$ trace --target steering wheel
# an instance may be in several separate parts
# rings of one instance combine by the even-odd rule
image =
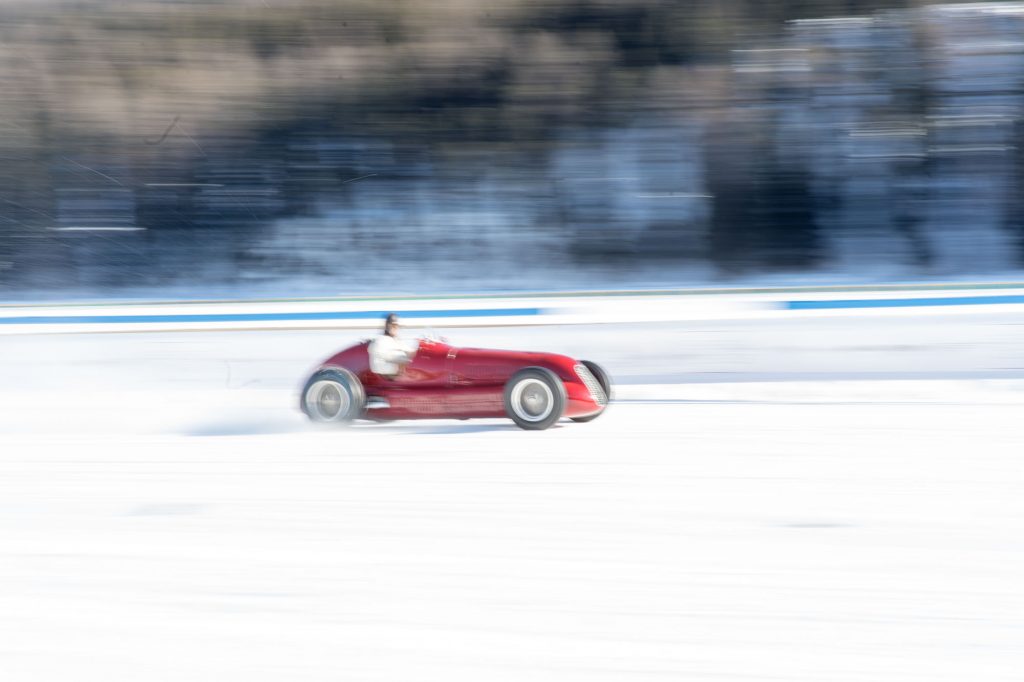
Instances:
[[[439,334],[435,328],[431,327],[425,327],[420,334],[420,340],[427,343],[432,344],[440,342],[445,342],[448,340]]]

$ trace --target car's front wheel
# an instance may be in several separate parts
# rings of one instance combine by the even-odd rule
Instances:
[[[545,368],[534,367],[521,370],[512,376],[506,384],[504,391],[504,405],[506,413],[519,427],[529,430],[544,430],[555,424],[563,415],[567,400],[565,387],[560,378],[553,372]]]
[[[305,385],[300,403],[302,410],[311,421],[323,423],[347,423],[360,416],[364,411],[366,400],[365,391],[359,379],[350,371],[339,368],[320,370],[312,376]]]

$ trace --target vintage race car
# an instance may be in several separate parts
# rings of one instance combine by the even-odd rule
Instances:
[[[371,372],[367,341],[342,350],[325,361],[307,380],[300,396],[300,408],[313,422],[344,423],[357,419],[386,420],[454,418],[458,419],[508,417],[523,429],[538,430],[548,428],[564,417],[579,422],[589,421],[600,415],[609,403],[612,387],[608,374],[597,364],[555,354],[454,347],[436,339],[420,339],[410,362],[393,378]]]

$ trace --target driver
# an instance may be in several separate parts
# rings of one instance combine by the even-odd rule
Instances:
[[[374,338],[371,342],[368,349],[371,371],[379,375],[394,379],[400,372],[403,366],[411,361],[417,350],[417,344],[402,341],[398,337],[399,324],[397,315],[393,313],[387,316],[385,323],[383,334]]]

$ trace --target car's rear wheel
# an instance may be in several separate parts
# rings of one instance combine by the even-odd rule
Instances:
[[[567,399],[564,384],[555,373],[545,368],[534,367],[521,370],[510,378],[504,389],[504,406],[507,415],[521,428],[529,430],[540,430],[547,429],[561,418],[564,412]]]
[[[601,366],[591,361],[584,360],[580,363],[589,370],[600,386],[604,393],[605,402],[600,411],[593,414],[581,417],[573,417],[572,420],[580,423],[592,421],[602,414],[606,409],[612,398],[612,385],[611,378]]]
[[[363,414],[366,401],[365,391],[360,381],[352,372],[339,368],[318,371],[305,384],[300,403],[303,411],[312,422],[346,424]]]

